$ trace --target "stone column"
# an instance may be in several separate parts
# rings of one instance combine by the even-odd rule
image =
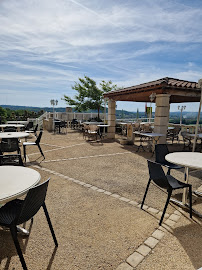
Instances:
[[[158,94],[160,95],[156,95],[156,107],[155,111],[154,128],[154,132],[157,133],[165,134],[165,136],[164,136],[159,139],[159,143],[165,144],[166,142],[166,137],[169,120],[169,116],[170,104],[169,105],[170,95],[168,94]]]
[[[116,122],[115,124],[116,119],[115,114],[116,102],[113,100],[109,99],[108,102],[108,125],[109,125],[108,129],[107,138],[111,139],[115,139],[115,130]]]

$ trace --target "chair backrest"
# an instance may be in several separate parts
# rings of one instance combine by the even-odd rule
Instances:
[[[66,128],[67,126],[67,122],[65,121],[61,121],[60,126]]]
[[[83,131],[85,131],[89,129],[89,125],[85,124],[83,124]]]
[[[171,130],[173,134],[174,133],[176,135],[178,135],[181,130],[181,127],[179,126],[175,126],[173,130]]]
[[[36,133],[38,129],[38,124],[37,124],[34,129],[34,133]]]
[[[33,122],[28,122],[28,123],[25,128],[25,130],[30,130],[28,129],[33,128]]]
[[[2,152],[10,152],[19,151],[19,142],[17,138],[10,138],[8,139],[2,139],[0,146],[1,153]]]
[[[97,131],[99,129],[97,125],[89,125],[89,128],[87,128],[91,131]]]
[[[37,145],[39,144],[42,136],[43,131],[40,131],[40,132],[35,142]]]
[[[151,179],[155,182],[155,184],[164,189],[168,189],[170,186],[168,182],[167,178],[160,164],[157,163],[149,160],[146,161],[148,161],[148,165],[150,178]]]
[[[18,216],[15,221],[14,221],[17,225],[25,222],[31,219],[39,210],[45,201],[46,193],[47,193],[47,189],[50,178],[49,178],[44,182],[34,187],[29,190],[26,197],[24,201],[20,212]]]
[[[61,123],[60,121],[54,121],[55,128],[57,125],[59,127]]]
[[[170,153],[169,152],[168,148],[166,144],[156,144],[155,147],[155,161],[158,163],[164,163],[166,162],[165,157],[165,156]]]
[[[18,128],[14,127],[9,126],[11,127],[6,127],[4,128],[4,132],[15,132],[18,130],[16,129]]]
[[[189,139],[190,139],[189,133],[190,135],[190,133],[186,131],[182,131],[181,134],[182,137],[186,139],[186,138]]]
[[[134,131],[139,131],[140,129],[140,123],[134,123],[133,126]]]
[[[149,123],[145,123],[147,124],[142,124],[141,127],[141,131],[146,132],[152,132],[151,124]]]
[[[72,119],[72,123],[78,123],[78,120],[76,119]]]

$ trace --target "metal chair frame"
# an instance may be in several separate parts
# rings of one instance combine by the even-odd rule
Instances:
[[[149,187],[152,180],[153,180],[156,185],[163,189],[167,189],[168,195],[164,208],[159,224],[160,225],[161,225],[168,205],[172,194],[172,191],[175,190],[183,188],[189,188],[190,210],[189,208],[190,218],[192,218],[192,186],[189,184],[183,183],[179,181],[175,178],[170,175],[165,175],[165,174],[160,164],[157,163],[149,160],[146,161],[148,162],[149,174],[150,175],[149,179],[145,192],[141,205],[141,209],[142,209],[144,204]]]
[[[155,147],[155,162],[156,162],[168,168],[167,174],[170,175],[171,168],[172,169],[180,169],[184,168],[183,166],[179,166],[173,163],[167,161],[165,158],[166,155],[170,153],[169,152],[167,144],[156,144]]]
[[[33,222],[33,218],[42,206],[51,232],[56,248],[58,245],[58,243],[54,232],[52,224],[46,207],[45,200],[48,185],[50,178],[41,184],[29,190],[25,199],[21,200],[17,199],[9,202],[0,208],[0,225],[9,228],[11,233],[12,238],[22,265],[23,269],[26,270],[28,269],[25,262],[19,242],[17,236],[17,225],[21,224],[31,219]]]
[[[42,150],[40,146],[40,142],[43,132],[44,131],[40,131],[40,132],[35,142],[24,142],[23,145],[24,159],[26,163],[26,146],[30,146],[34,145],[38,146],[38,148],[41,154],[44,158],[45,160],[45,157]]]
[[[2,140],[0,144],[0,165],[18,165],[23,166],[23,163],[21,155],[21,151],[19,146],[19,142],[17,138],[12,138],[6,139],[7,138],[3,139]],[[17,153],[15,154],[4,154],[5,151],[7,153],[14,152],[17,151]],[[18,161],[18,163],[16,163],[16,158]]]

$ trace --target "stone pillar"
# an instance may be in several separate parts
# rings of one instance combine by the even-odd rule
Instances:
[[[129,143],[129,144],[133,144],[134,142],[134,140],[133,127],[131,123],[128,123],[127,126],[127,139]]]
[[[115,139],[115,130],[116,122],[115,124],[116,119],[115,114],[116,106],[116,102],[113,100],[109,99],[108,102],[108,125],[109,125],[108,129],[107,138],[111,139]]]
[[[164,136],[159,139],[159,143],[165,144],[166,142],[166,137],[169,120],[169,116],[170,104],[169,105],[170,95],[168,94],[158,94],[160,95],[156,95],[156,107],[155,111],[154,128],[154,132],[157,133],[165,134],[165,136]]]

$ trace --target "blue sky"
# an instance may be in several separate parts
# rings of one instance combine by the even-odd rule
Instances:
[[[171,77],[193,81],[198,81],[202,76],[202,1],[157,0],[48,0],[0,0],[0,7],[0,104],[36,106],[50,106],[50,99],[57,99],[59,108],[67,106],[61,99],[65,94],[73,97],[76,93],[70,88],[78,78],[87,75],[95,80],[98,84],[103,80],[111,80],[120,87],[126,87],[165,77]],[[145,103],[117,102],[117,108],[131,111],[144,110]],[[198,103],[187,104],[186,111],[197,111]],[[171,111],[177,111],[177,105],[171,105]]]

